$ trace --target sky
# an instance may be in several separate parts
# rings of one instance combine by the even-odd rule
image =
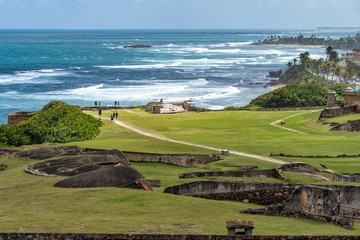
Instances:
[[[323,26],[338,27],[360,27],[360,0],[0,0],[0,29],[270,29],[312,29]]]

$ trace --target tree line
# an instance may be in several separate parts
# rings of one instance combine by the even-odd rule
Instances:
[[[342,37],[338,39],[327,38],[317,37],[314,34],[309,37],[305,37],[304,35],[300,34],[296,36],[290,36],[272,35],[262,41],[259,39],[257,44],[285,44],[296,45],[294,44],[303,45],[318,45],[331,46],[335,49],[340,49],[349,50],[355,48],[360,48],[360,31],[354,37],[349,35],[346,37]]]

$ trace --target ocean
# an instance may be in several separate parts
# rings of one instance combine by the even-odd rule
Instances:
[[[119,101],[121,106],[137,105],[160,99],[169,100],[190,100],[195,106],[213,109],[221,109],[227,106],[244,106],[257,96],[273,89],[267,86],[271,79],[267,77],[269,72],[287,68],[286,63],[305,51],[309,51],[312,58],[325,57],[325,49],[310,47],[261,46],[250,44],[264,39],[271,35],[292,36],[299,35],[337,38],[355,34],[357,30],[346,30],[322,29],[320,30],[0,30],[0,124],[7,124],[7,114],[14,111],[36,111],[51,100],[59,100],[82,106],[94,105],[94,101],[101,101],[101,105],[113,105],[115,101]],[[152,48],[123,48],[126,46],[139,44],[152,45]]]

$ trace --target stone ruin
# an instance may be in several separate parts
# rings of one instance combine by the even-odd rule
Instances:
[[[351,230],[352,228],[349,223],[350,219],[353,219],[360,215],[360,200],[358,197],[360,194],[360,186],[324,185],[309,185],[297,184],[275,183],[237,182],[198,181],[170,187],[164,189],[164,193],[168,193],[217,200],[228,200],[255,203],[263,205],[268,205],[268,207],[261,209],[247,209],[240,212],[245,213],[260,214],[280,216],[305,217],[330,222]]]
[[[30,150],[17,152],[13,154],[16,157],[40,160],[47,160],[30,165],[26,168],[26,172],[43,176],[47,176],[70,177],[55,184],[54,187],[73,188],[111,187],[128,188],[133,188],[147,190],[152,190],[151,184],[147,181],[143,175],[136,170],[132,168],[123,153],[117,150],[99,150],[93,151],[75,146],[67,146],[63,147],[58,147]]]
[[[29,120],[32,117],[36,114],[36,111],[23,111],[19,112],[11,112],[8,116],[8,125],[17,124],[21,122]]]
[[[336,95],[335,91],[329,91],[328,93],[327,108],[322,111],[320,115],[319,120],[323,118],[331,118],[339,116],[342,116],[355,113],[360,113],[360,92],[355,92],[350,88],[349,90],[347,89],[344,94],[344,102],[345,103],[340,106],[336,106]]]
[[[223,176],[230,177],[256,177],[269,178],[284,179],[286,178],[281,169],[277,169],[261,170],[257,169],[257,166],[254,170],[253,166],[243,166],[243,168],[235,169],[237,170],[223,171],[217,170],[202,172],[191,172],[187,173],[179,174],[179,178],[185,178],[206,177]]]
[[[144,107],[145,111],[150,112],[154,114],[164,114],[179,113],[183,112],[188,111],[189,106],[187,101],[164,101],[161,98],[159,102],[150,102]]]
[[[347,218],[340,215],[340,206],[341,206],[339,190],[326,186],[301,185],[297,187],[292,193],[289,199],[278,203],[272,204],[265,208],[261,209],[249,209],[241,210],[240,213],[257,214],[279,216],[305,217],[317,220],[321,220],[334,223],[343,227],[349,230],[353,230]]]
[[[334,131],[339,131],[356,132],[360,132],[360,119],[358,120],[350,120],[345,123],[342,124],[336,123],[334,127],[329,130]]]

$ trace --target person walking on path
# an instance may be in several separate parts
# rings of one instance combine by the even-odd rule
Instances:
[[[101,108],[100,110],[99,108],[98,115],[99,113],[99,118],[101,118],[102,112]]]
[[[118,117],[118,112],[116,110],[115,115],[116,120]]]
[[[110,115],[111,121],[112,123],[114,119],[114,115],[112,114]]]

